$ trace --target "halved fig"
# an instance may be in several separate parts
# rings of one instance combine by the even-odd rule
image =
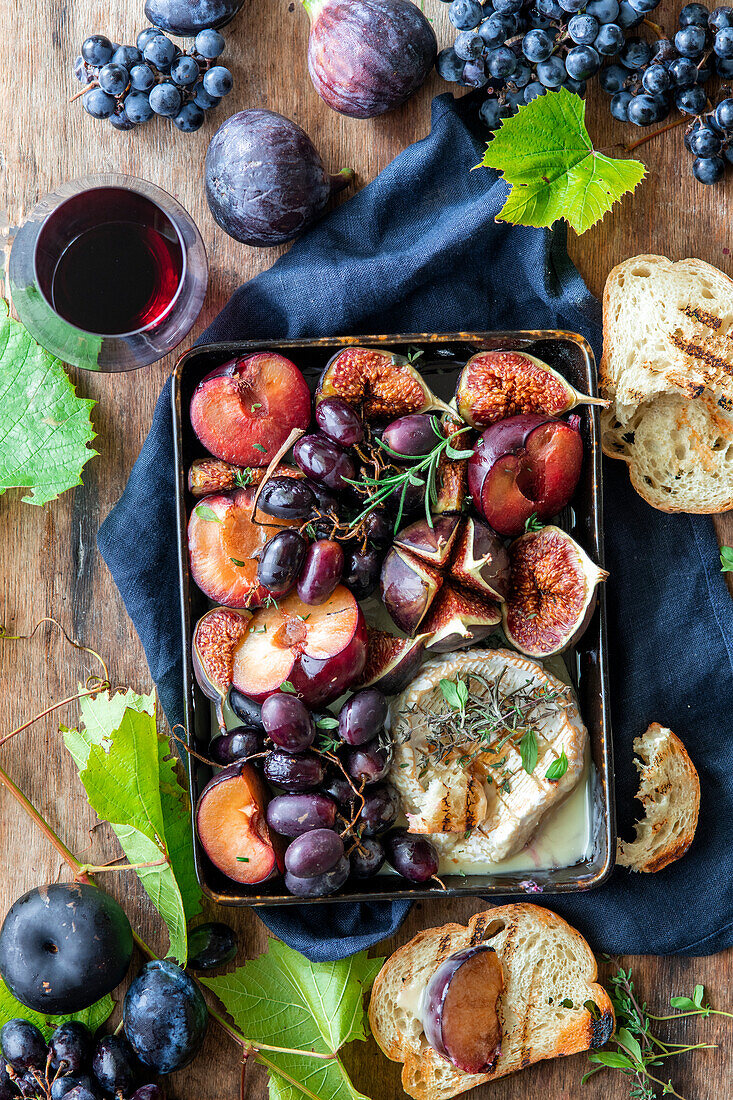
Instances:
[[[197,498],[214,493],[224,492],[240,487],[257,487],[264,478],[266,470],[261,467],[241,467],[216,459],[209,457],[195,460],[189,469],[188,488],[192,495]],[[295,466],[280,464],[273,471],[271,476],[304,477],[303,473]]]
[[[199,685],[206,697],[215,702],[217,718],[220,728],[224,731],[226,727],[223,716],[223,704],[232,682],[235,650],[247,633],[252,615],[250,611],[233,609],[226,607],[216,607],[200,618],[194,630],[192,645],[192,661],[194,674]]]
[[[422,624],[425,631],[432,635],[425,647],[431,654],[451,651],[475,644],[483,640],[495,631],[502,618],[498,604],[473,592],[460,591],[449,583],[445,583],[436,597]]]
[[[394,539],[394,545],[410,551],[411,553],[439,569],[444,565],[450,554],[459,529],[460,516],[447,514],[435,518],[432,529],[426,519],[419,520],[402,529]]]
[[[578,417],[572,415],[567,422],[541,414],[527,414],[506,419],[487,428],[474,448],[474,453],[468,464],[468,484],[476,508],[495,531],[504,536],[516,536],[523,530],[527,519],[535,512],[540,519],[550,519],[568,503],[576,488],[582,467],[583,449]]]
[[[256,489],[250,487],[203,498],[193,507],[188,526],[188,545],[192,578],[201,589],[213,602],[236,608],[258,607],[268,595],[268,590],[257,581],[257,556],[267,541],[280,527],[291,526],[293,521],[284,520],[258,513],[258,523],[252,517]]]
[[[578,393],[560,374],[539,358],[523,352],[494,350],[480,352],[468,360],[460,376],[456,393],[457,409],[463,419],[474,427],[482,428],[499,421],[522,414],[537,413],[559,416],[580,404],[608,406],[608,401]]]
[[[231,360],[207,374],[197,386],[191,401],[190,412],[191,425],[202,444],[215,457],[236,465],[254,467],[267,466],[293,429],[306,429],[310,421],[311,401],[309,388],[297,366],[282,355],[268,350]]]
[[[597,585],[608,577],[608,573],[595,564],[568,534],[555,526],[547,526],[537,532],[529,532],[510,545],[510,587],[506,603],[502,606],[503,626],[508,641],[521,652],[529,656],[543,658],[563,651],[581,636],[589,622],[595,606]]]
[[[264,882],[279,871],[279,854],[266,821],[266,810],[269,797],[265,784],[251,764],[241,762],[230,766],[218,773],[204,788],[197,804],[196,823],[198,837],[209,859],[227,877],[237,882],[251,885]]]
[[[335,699],[361,676],[366,661],[367,635],[363,614],[356,600],[344,585],[339,585],[327,600],[316,606],[305,603],[293,592],[276,606],[257,611],[244,638],[235,648],[232,674],[235,688],[260,703],[287,682],[309,707],[322,705]]]
[[[380,588],[383,602],[396,625],[408,635],[414,636],[430,607],[443,582],[441,574],[426,562],[395,546],[387,553],[382,566]]]
[[[478,944],[464,949],[446,958],[431,976],[423,997],[421,1016],[427,1043],[439,1054],[465,1073],[473,1074],[486,1073],[493,1069],[501,1051],[502,1027],[499,1011],[499,1003],[504,987],[503,969],[497,953],[489,945]]]
[[[359,410],[362,417],[368,421],[392,419],[413,413],[440,410],[452,412],[447,404],[434,395],[418,371],[406,357],[389,351],[352,346],[343,350],[332,357],[321,376],[316,394],[317,403],[327,398],[338,397]]]
[[[386,695],[393,695],[403,691],[414,677],[421,663],[426,641],[430,635],[421,634],[411,639],[403,638],[369,627],[368,632],[366,664],[361,677],[356,687],[360,688],[372,687],[377,688]]]
[[[459,584],[496,600],[504,601],[508,593],[509,583],[509,557],[503,542],[485,521],[470,516],[463,522],[449,567],[450,576]]]
[[[437,498],[432,509],[434,513],[461,512],[468,494],[467,481],[467,459],[451,459],[444,450],[439,459],[436,481],[437,489]],[[442,417],[441,428],[444,435],[448,436],[466,426],[453,412]],[[470,432],[453,441],[458,449],[471,448]]]

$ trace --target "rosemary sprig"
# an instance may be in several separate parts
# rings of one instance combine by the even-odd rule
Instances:
[[[733,1013],[716,1010],[704,1003],[704,986],[696,985],[692,997],[671,997],[671,1006],[685,1010],[671,1015],[656,1016],[648,1011],[646,1003],[639,1000],[630,968],[618,967],[616,973],[609,978],[609,992],[616,1015],[617,1029],[611,1041],[617,1049],[591,1052],[589,1059],[594,1067],[582,1077],[582,1084],[604,1067],[618,1070],[629,1079],[631,1100],[655,1100],[659,1096],[671,1096],[685,1100],[675,1089],[670,1078],[666,1080],[651,1071],[660,1069],[667,1059],[693,1050],[714,1049],[715,1043],[682,1044],[661,1041],[652,1031],[651,1022],[682,1019],[697,1015],[719,1015],[733,1018]]]
[[[467,425],[458,429],[446,437],[441,430],[437,418],[433,416],[430,422],[439,441],[428,454],[405,467],[398,467],[393,463],[375,472],[375,477],[364,473],[359,480],[347,480],[357,491],[368,497],[367,505],[352,521],[352,527],[356,527],[369,513],[384,504],[390,495],[399,493],[399,505],[394,526],[395,532],[399,528],[404,511],[406,495],[410,486],[422,486],[425,490],[424,498],[426,519],[431,529],[433,528],[432,509],[437,502],[438,494],[436,483],[440,458],[445,453],[451,460],[463,460],[471,457],[474,451],[457,449],[454,444],[458,437],[471,430]],[[396,452],[380,439],[376,439],[376,443],[391,458],[404,462],[405,456]]]

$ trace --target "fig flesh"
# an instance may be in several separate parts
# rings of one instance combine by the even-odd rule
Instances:
[[[217,774],[202,791],[196,810],[196,829],[201,844],[212,863],[231,880],[246,884],[259,884],[278,872],[278,859],[265,816],[269,797],[263,781],[251,764],[242,762],[230,766]]]
[[[252,615],[249,611],[224,607],[217,607],[207,612],[199,620],[194,630],[192,645],[192,660],[194,675],[205,696],[214,702],[219,725],[223,733],[227,727],[222,712],[223,704],[232,682],[235,648],[246,637]]]
[[[501,1050],[502,1028],[499,1012],[499,1002],[504,986],[502,965],[494,949],[480,944],[462,950],[445,959],[431,977],[425,990],[422,1008],[422,1023],[427,1041],[433,1049],[463,1072],[473,1074],[490,1072],[496,1064]]]
[[[475,507],[495,531],[504,536],[516,536],[522,532],[528,519],[534,514],[546,520],[554,516],[568,503],[576,489],[582,468],[583,446],[577,416],[564,421],[541,414],[526,414],[501,421],[487,428],[474,448],[474,453],[468,463],[468,484]]]
[[[475,428],[482,428],[499,421],[522,414],[537,413],[559,416],[582,404],[607,406],[608,402],[579,393],[565,378],[540,359],[523,352],[494,350],[480,352],[469,359],[460,376],[456,393],[457,409],[464,420]]]
[[[331,196],[349,185],[355,176],[351,168],[330,176],[309,137],[300,126],[275,112],[259,108],[251,108],[228,118],[213,137],[206,155],[205,170],[206,197],[213,217],[223,230],[236,240],[253,246],[271,246],[292,240],[322,215]]]
[[[394,541],[394,545],[408,550],[414,555],[440,569],[448,559],[459,530],[460,520],[458,516],[447,514],[434,519],[432,529],[426,519],[419,520],[400,531]]]
[[[430,72],[437,53],[437,41],[430,24],[417,6],[408,0],[302,0],[311,20],[308,53],[309,72],[316,91],[332,109],[351,117],[372,118],[400,106],[421,86]]]
[[[426,649],[431,653],[450,652],[476,643],[483,640],[495,631],[502,619],[499,605],[472,592],[464,592],[455,588],[449,583],[445,583],[436,597],[423,622],[424,630],[432,635],[426,644]]]
[[[438,410],[454,414],[446,404],[434,395],[421,375],[406,357],[392,352],[362,347],[351,347],[338,352],[328,363],[320,379],[316,395],[317,404],[327,398],[338,397],[360,412],[361,416],[368,421],[391,420],[414,413]]]
[[[597,585],[608,577],[608,573],[596,565],[567,533],[554,526],[547,526],[537,532],[528,532],[509,546],[510,568],[510,586],[506,603],[502,606],[503,626],[508,641],[521,652],[531,657],[542,658],[564,651],[583,634],[595,607]]]
[[[428,635],[423,633],[411,639],[401,638],[380,630],[368,628],[367,654],[365,667],[358,688],[371,687],[377,688],[387,695],[396,694],[404,690],[414,677],[422,661],[422,657]]]
[[[264,478],[266,471],[263,467],[241,467],[210,457],[195,460],[190,467],[188,477],[188,489],[192,496],[198,498],[208,495],[233,490],[239,487],[258,487]],[[272,472],[271,477],[286,477],[302,479],[304,474],[297,467],[280,463]]]
[[[459,584],[494,600],[505,601],[509,586],[509,557],[503,542],[487,523],[474,517],[467,517],[462,527],[450,565],[450,576]]]

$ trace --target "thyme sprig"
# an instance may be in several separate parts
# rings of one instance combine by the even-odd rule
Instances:
[[[444,453],[450,459],[458,461],[470,458],[474,451],[458,449],[454,444],[462,434],[471,431],[469,426],[462,427],[445,436],[436,417],[432,416],[431,425],[439,441],[429,453],[404,468],[392,463],[374,472],[374,476],[364,473],[360,479],[348,481],[356,491],[367,498],[367,505],[351,523],[355,527],[371,512],[385,503],[390,496],[399,494],[399,504],[394,526],[395,532],[399,528],[404,511],[407,492],[411,486],[422,486],[425,491],[424,497],[426,520],[432,530],[433,526],[432,510],[438,501],[437,476],[440,459]],[[391,458],[404,463],[405,457],[392,449],[381,439],[376,438],[375,442]]]
[[[509,754],[500,755],[505,747],[510,745],[519,752],[523,768],[529,775],[533,773],[538,761],[538,733],[541,722],[550,717],[558,706],[564,710],[571,702],[566,692],[551,689],[547,683],[538,688],[531,678],[511,689],[502,687],[506,668],[493,682],[474,670],[466,673],[466,679],[444,680],[439,684],[448,708],[439,711],[414,708],[429,730],[424,747],[417,750],[425,757],[423,768],[425,775],[430,765],[454,758],[463,769],[471,764],[477,756],[489,757],[488,766],[503,777],[499,788],[507,789],[510,776],[505,767]],[[481,691],[472,690],[471,681],[480,687]]]
[[[718,1015],[733,1018],[733,1013],[716,1010],[704,1003],[705,994],[703,985],[696,985],[692,997],[671,997],[670,1006],[684,1010],[670,1015],[656,1016],[648,1011],[646,1003],[639,1000],[631,970],[619,966],[609,980],[609,992],[616,1015],[617,1029],[611,1041],[617,1049],[591,1052],[588,1059],[594,1066],[582,1078],[583,1084],[604,1067],[618,1070],[629,1079],[631,1100],[655,1100],[659,1096],[671,1096],[684,1100],[674,1087],[670,1078],[659,1077],[659,1070],[664,1066],[665,1060],[693,1050],[714,1049],[716,1044],[705,1043],[687,1044],[664,1042],[652,1032],[652,1021],[678,1020],[697,1015]]]

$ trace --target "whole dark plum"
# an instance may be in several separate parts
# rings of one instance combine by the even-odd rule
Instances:
[[[309,72],[316,91],[332,109],[349,116],[360,118],[372,118],[400,106],[422,85],[431,70],[437,54],[437,41],[433,30],[425,16],[411,0],[302,0],[311,19],[308,53]]]
[[[80,883],[57,883],[33,889],[16,901],[7,913],[0,934],[0,974],[16,998],[27,1007],[45,1014],[71,1014],[88,1007],[116,988],[125,976],[132,956],[133,943],[131,927],[125,913],[115,900],[94,886]]]
[[[270,110],[253,108],[231,116],[214,135],[207,151],[205,166],[206,196],[212,215],[222,229],[235,239],[249,245],[270,246],[291,240],[302,232],[323,213],[330,196],[346,187],[354,178],[351,169],[332,176],[327,172],[320,156],[305,131],[292,121]]]
[[[124,1031],[139,1060],[159,1074],[167,1074],[186,1066],[197,1054],[204,1040],[208,1021],[208,1009],[199,988],[190,977],[170,960],[158,960],[146,964],[128,989],[124,1002]]]
[[[211,27],[220,27],[230,22],[243,5],[244,0],[146,0],[145,9],[146,16],[152,25],[177,36],[193,36],[203,29]]]

